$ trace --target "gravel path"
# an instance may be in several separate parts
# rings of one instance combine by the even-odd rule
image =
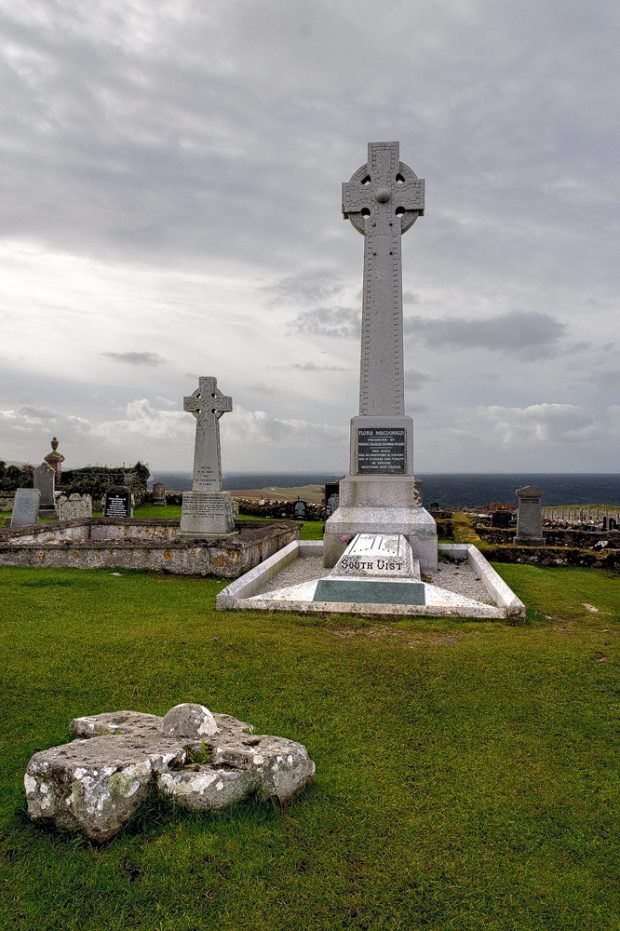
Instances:
[[[448,561],[440,561],[437,572],[432,575],[432,584],[463,596],[488,604],[494,604],[494,600],[489,595],[480,579],[475,574],[466,562],[455,563]],[[286,567],[276,576],[267,582],[260,590],[261,594],[319,578],[329,573],[324,567],[322,557],[314,556],[305,556],[295,560]]]

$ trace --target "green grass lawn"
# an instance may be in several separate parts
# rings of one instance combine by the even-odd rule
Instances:
[[[456,929],[546,929],[620,929],[618,817],[618,645],[620,578],[608,572],[502,565],[497,568],[528,606],[529,624],[514,626],[499,622],[417,621],[234,612],[216,615],[213,598],[225,582],[111,571],[0,569],[1,728],[0,781],[0,929],[138,929],[180,931],[195,929]],[[200,816],[155,807],[102,849],[30,824],[25,816],[22,776],[33,751],[68,740],[71,716],[129,708],[161,714],[181,701],[197,701],[255,724],[258,729],[304,742],[317,764],[317,782],[286,810],[249,802],[220,815]]]

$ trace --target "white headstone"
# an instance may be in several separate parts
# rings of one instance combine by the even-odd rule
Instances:
[[[36,523],[38,515],[40,503],[40,492],[38,488],[17,488],[15,495],[11,520],[11,528],[16,529]]]
[[[419,563],[414,557],[411,547],[405,536],[401,534],[359,534],[351,542],[329,576],[347,576],[385,578],[420,578]]]
[[[217,386],[217,378],[201,376],[199,380],[199,387],[191,395],[184,398],[184,410],[193,414],[196,420],[196,430],[192,490],[183,494],[180,534],[204,537],[233,533],[235,525],[231,495],[222,490],[221,455],[219,420],[224,413],[232,411],[232,398],[224,395]]]

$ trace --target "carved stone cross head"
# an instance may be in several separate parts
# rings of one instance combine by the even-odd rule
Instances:
[[[189,396],[185,396],[183,408],[185,412],[191,412],[197,420],[202,421],[209,416],[215,416],[218,420],[224,413],[232,411],[232,398],[223,394],[217,386],[217,378],[200,376],[199,381],[199,387]]]
[[[424,212],[424,180],[418,178],[410,167],[399,160],[399,142],[381,143],[368,143],[368,163],[360,167],[352,176],[349,182],[342,184],[342,210],[344,215],[360,233],[375,232],[406,232]]]

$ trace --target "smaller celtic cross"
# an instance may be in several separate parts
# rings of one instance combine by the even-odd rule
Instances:
[[[219,420],[224,413],[232,411],[232,398],[223,394],[217,386],[217,378],[200,376],[199,387],[189,396],[184,397],[183,411],[192,413],[196,420],[196,432],[192,491],[211,493],[221,491],[222,485],[220,437],[219,432]]]

